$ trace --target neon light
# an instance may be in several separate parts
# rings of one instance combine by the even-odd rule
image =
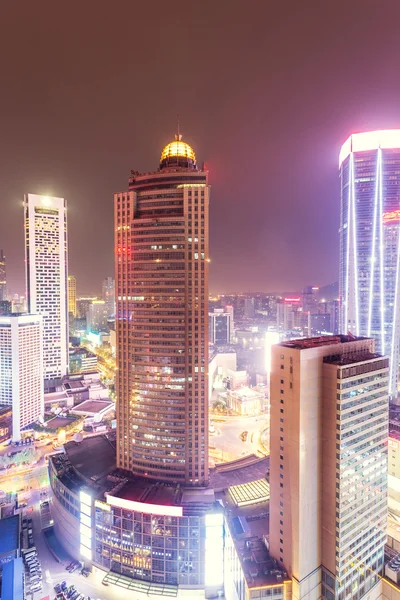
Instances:
[[[379,183],[379,222],[380,226],[379,230],[380,236],[380,294],[381,329],[381,336],[382,342],[381,351],[383,355],[385,352],[385,342],[384,319],[384,256],[383,233],[383,202],[382,179],[382,151],[379,147],[378,152]]]
[[[369,296],[368,319],[368,327],[367,332],[368,338],[371,334],[372,309],[373,299],[373,292],[375,272],[375,254],[376,250],[375,246],[376,234],[376,229],[377,213],[378,205],[379,179],[377,171],[376,180],[375,193],[373,222],[372,239],[373,240],[372,245],[371,262],[370,285]]]
[[[291,302],[289,303],[296,302],[300,302],[301,300],[301,298],[299,297],[295,297],[293,298],[285,298],[284,301],[287,302]]]
[[[371,150],[384,149],[389,149],[400,148],[400,129],[396,129],[392,130],[380,130],[369,132],[358,133],[350,135],[348,139],[343,143],[339,156],[339,169],[343,162],[351,153]]]
[[[388,211],[383,213],[383,218],[382,216],[383,222],[384,224],[393,223],[399,223],[400,221],[400,210],[396,210],[394,211]]]
[[[391,357],[390,366],[389,389],[390,397],[397,398],[398,388],[397,380],[398,378],[398,358],[399,340],[397,335],[399,326],[398,304],[400,269],[400,233],[397,229],[397,262],[396,273],[395,292],[395,296],[392,322],[393,320]],[[390,438],[389,443],[390,445]]]
[[[357,239],[356,216],[355,186],[354,177],[354,155],[352,152],[351,157],[350,169],[351,177],[351,185],[352,207],[352,222],[353,244],[353,260],[354,292],[355,296],[356,330],[356,335],[359,336],[359,306],[358,283],[358,276],[357,253]]]
[[[151,514],[163,516],[174,516],[179,517],[183,516],[183,508],[179,506],[158,505],[134,501],[112,496],[106,493],[107,503],[113,506],[123,508],[128,510],[141,512],[147,514]]]

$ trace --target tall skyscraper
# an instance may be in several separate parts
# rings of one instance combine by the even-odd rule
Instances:
[[[285,567],[293,582],[293,597],[299,600],[361,598],[378,582],[378,574],[382,573],[387,523],[387,461],[389,360],[374,351],[374,340],[341,335],[288,341],[272,347],[270,450],[270,554]]]
[[[68,275],[68,313],[73,315],[74,319],[77,315],[76,298],[76,279],[73,275]]]
[[[117,466],[137,474],[158,480],[179,482],[189,485],[204,485],[208,479],[208,224],[209,195],[208,173],[197,168],[195,152],[179,135],[162,150],[159,168],[156,172],[141,174],[132,171],[128,191],[115,194],[116,309],[117,361]]]
[[[0,301],[4,301],[7,300],[7,294],[6,273],[6,258],[4,254],[2,249],[0,249]]]
[[[21,430],[26,426],[34,422],[44,414],[42,323],[42,317],[37,315],[15,315],[0,317],[0,405],[12,406],[12,439],[18,442],[21,438]]]
[[[27,194],[24,199],[25,221],[26,278],[28,301],[28,312],[32,314],[40,314],[43,318],[43,343],[44,379],[49,382],[59,379],[67,373],[68,355],[68,319],[67,296],[67,226],[66,203],[63,198],[50,197],[31,194]]]
[[[107,306],[107,316],[110,318],[114,318],[115,314],[115,282],[113,278],[109,277],[103,280],[102,291],[102,298],[105,302]]]
[[[89,307],[87,315],[87,331],[89,332],[96,333],[108,331],[108,307],[104,300],[93,300]]]
[[[389,391],[392,398],[397,400],[398,390],[399,348],[400,336],[400,274],[400,130],[384,130],[351,135],[342,146],[339,161],[341,188],[340,231],[340,266],[339,289],[341,313],[341,332],[377,338],[377,350],[390,356],[390,380]]]

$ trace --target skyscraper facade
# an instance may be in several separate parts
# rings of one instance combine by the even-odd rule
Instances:
[[[216,345],[230,345],[232,334],[232,316],[231,312],[225,312],[225,310],[216,308],[214,311],[209,313],[209,343]]]
[[[77,316],[76,297],[76,279],[74,276],[68,275],[68,314],[71,314],[74,318]]]
[[[0,249],[0,302],[2,301],[6,301],[7,299],[7,295],[6,272],[6,258],[2,249]]]
[[[388,395],[389,359],[376,353],[372,339],[340,335],[287,341],[272,347],[270,449],[270,554],[285,568],[292,580],[294,598],[312,600],[323,598],[331,599],[361,598],[376,586],[382,573],[387,525],[387,475]]]
[[[341,188],[340,231],[340,266],[339,287],[341,318],[341,331],[346,334],[349,330],[356,335],[376,337],[378,351],[390,356],[390,380],[389,391],[392,398],[397,400],[398,384],[400,327],[400,281],[399,277],[400,265],[400,130],[384,130],[351,135],[342,146],[339,161]]]
[[[62,378],[67,373],[68,355],[67,260],[67,226],[66,203],[63,198],[50,197],[31,194],[26,194],[24,200],[25,222],[26,278],[28,305],[28,312],[32,314],[40,314],[43,318],[43,345],[44,377],[48,382]]]
[[[195,486],[204,485],[208,479],[208,385],[206,380],[208,367],[208,216],[209,195],[208,173],[197,168],[195,153],[179,136],[162,150],[159,168],[156,172],[143,174],[132,172],[128,191],[115,194],[115,255],[117,361],[117,465],[138,475],[163,481],[172,481]]]
[[[42,333],[42,317],[37,315],[25,315],[0,316],[0,405],[12,406],[12,439],[18,442],[21,438],[21,430],[26,426],[36,421],[44,412]]]

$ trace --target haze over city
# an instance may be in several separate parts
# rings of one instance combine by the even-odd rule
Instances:
[[[398,102],[400,87],[398,72],[400,6],[397,2],[372,0],[356,1],[290,3],[205,1],[201,5],[178,1],[173,9],[165,2],[142,3],[120,0],[110,9],[109,2],[56,4],[45,0],[38,3],[14,1],[3,8],[0,29],[0,69],[3,87],[0,99],[0,159],[2,163],[0,239],[9,264],[9,287],[12,292],[24,293],[21,197],[26,191],[65,197],[68,203],[69,237],[69,272],[76,275],[79,293],[99,293],[99,281],[113,272],[113,192],[121,187],[132,169],[145,172],[157,169],[160,149],[175,135],[177,112],[184,139],[196,149],[199,164],[205,163],[211,174],[211,292],[298,289],[309,283],[324,285],[337,280],[339,205],[338,153],[342,143],[352,131],[399,127]]]

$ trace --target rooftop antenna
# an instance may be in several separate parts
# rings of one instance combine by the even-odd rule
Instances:
[[[182,135],[180,133],[180,129],[179,116],[179,112],[177,115],[177,133],[176,137],[177,141],[180,141],[182,139]]]

